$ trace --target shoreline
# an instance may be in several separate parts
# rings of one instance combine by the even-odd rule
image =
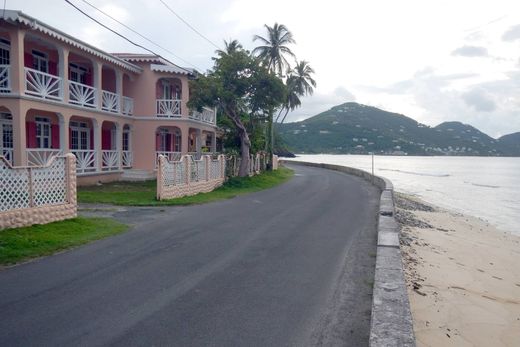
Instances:
[[[395,192],[396,218],[401,227],[401,235],[400,239],[405,276],[412,314],[417,346],[442,346],[446,345],[459,346],[520,346],[520,237],[500,230],[483,220],[439,207],[405,194]]]

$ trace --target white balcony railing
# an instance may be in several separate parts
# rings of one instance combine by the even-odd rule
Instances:
[[[131,151],[122,151],[122,157],[121,155],[122,161],[122,167],[125,168],[131,168],[133,165],[133,152]]]
[[[120,152],[116,150],[103,150],[102,153],[102,170],[105,171],[110,171],[119,170],[119,168]]]
[[[179,161],[182,155],[181,152],[160,151],[156,151],[155,162],[157,168],[158,164],[158,159],[159,155],[162,155],[166,157],[170,162],[173,161]]]
[[[130,116],[133,115],[134,109],[134,103],[132,98],[123,96],[122,99],[122,114]]]
[[[3,156],[6,160],[12,164],[13,162],[13,155],[14,153],[12,148],[4,148],[0,150],[0,155]]]
[[[40,148],[34,149],[27,149],[27,160],[28,166],[46,166],[50,159],[56,156],[61,155],[62,151],[59,149],[50,149]]]
[[[0,93],[9,93],[11,92],[10,73],[10,65],[0,65]]]
[[[193,111],[190,113],[189,118],[195,120],[206,123],[214,125],[216,124],[216,114],[215,110],[210,108],[204,107],[202,111],[203,112]]]
[[[96,88],[73,81],[69,81],[69,102],[80,106],[92,108],[97,108],[96,101]]]
[[[171,99],[156,99],[156,115],[159,117],[181,117],[181,100]]]
[[[25,67],[25,93],[31,95],[41,97],[47,99],[62,100],[62,79],[59,77],[33,69]]]
[[[76,156],[76,170],[78,175],[83,174],[91,172],[97,172],[96,157],[96,151],[92,150],[74,150],[74,149],[70,151]]]
[[[118,94],[103,90],[102,93],[102,110],[114,113],[119,113],[120,107],[120,99]]]

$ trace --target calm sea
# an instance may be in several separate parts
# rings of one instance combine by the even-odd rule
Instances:
[[[483,219],[500,229],[520,235],[520,158],[476,157],[424,157],[402,156],[374,156],[374,174],[388,178],[393,182],[395,190],[413,195],[439,206]],[[372,157],[365,155],[323,155],[300,155],[295,160],[350,166],[372,172]]]

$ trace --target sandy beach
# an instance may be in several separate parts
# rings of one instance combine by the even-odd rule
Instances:
[[[402,194],[396,194],[396,216],[402,227],[401,242],[405,271],[416,338],[418,346],[520,346],[520,237],[500,231],[482,220],[442,209]]]

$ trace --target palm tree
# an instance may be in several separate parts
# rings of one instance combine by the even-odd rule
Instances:
[[[262,45],[255,48],[252,52],[255,55],[265,64],[268,70],[282,76],[284,70],[290,66],[289,62],[287,61],[286,56],[296,57],[287,45],[296,43],[291,32],[282,24],[275,23],[273,27],[269,27],[268,25],[264,25],[267,30],[267,38],[257,35],[253,36],[253,41],[261,41]]]
[[[277,123],[283,110],[285,110],[285,114],[282,119],[281,124],[285,121],[289,111],[293,110],[301,105],[299,97],[313,94],[314,89],[316,86],[316,82],[311,75],[314,74],[314,71],[307,61],[303,60],[296,64],[295,68],[288,72],[288,77],[286,83],[288,93],[286,101],[279,113],[276,120]]]
[[[275,122],[276,124],[280,118],[283,111],[286,110],[284,115],[281,124],[284,121],[289,111],[293,110],[301,105],[301,101],[299,97],[297,82],[296,76],[292,75],[288,75],[288,77],[286,81],[287,91],[286,99],[282,107],[279,112]]]
[[[215,53],[220,57],[227,55],[230,55],[234,53],[243,49],[243,46],[235,39],[228,42],[229,41],[224,40],[225,49],[223,50],[216,50]],[[217,58],[213,58],[214,60]]]
[[[296,43],[291,32],[282,24],[275,23],[272,27],[265,25],[264,26],[267,30],[267,38],[257,35],[253,36],[253,41],[259,41],[263,44],[255,48],[252,52],[265,65],[269,71],[273,72],[283,79],[283,71],[290,68],[290,65],[286,57],[287,56],[296,57],[287,45]],[[271,159],[273,154],[274,140],[273,113],[269,113],[268,122],[266,147]]]

